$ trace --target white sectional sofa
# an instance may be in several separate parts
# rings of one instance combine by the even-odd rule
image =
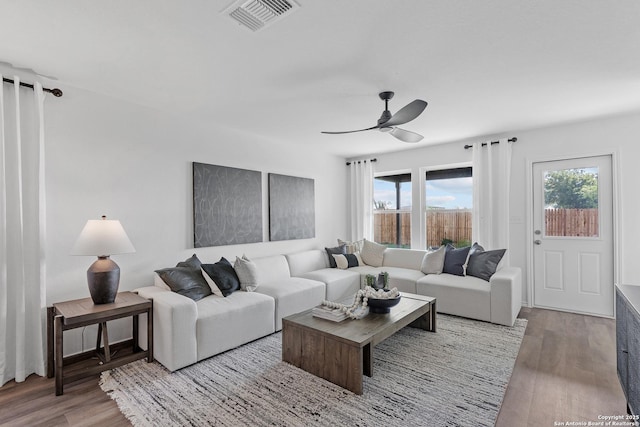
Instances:
[[[465,277],[448,274],[426,275],[421,272],[421,263],[427,251],[400,249],[385,249],[381,267],[360,266],[344,270],[329,267],[327,253],[321,249],[253,259],[258,269],[259,284],[254,292],[237,291],[226,297],[209,296],[196,301],[159,286],[150,286],[137,289],[140,295],[154,300],[154,356],[164,366],[173,371],[280,330],[283,317],[318,306],[323,300],[341,301],[356,293],[360,288],[366,274],[389,273],[389,285],[402,291],[436,297],[438,312],[447,313],[512,326],[521,306],[521,277],[519,268],[509,267],[498,270],[488,282],[474,277]],[[140,328],[143,343],[146,328]]]
[[[352,268],[363,275],[370,274],[376,275],[383,271],[389,272],[389,287],[396,287],[401,291],[435,297],[438,312],[466,317],[504,325],[512,326],[520,310],[522,298],[521,269],[516,267],[504,267],[496,271],[489,282],[472,276],[459,276],[447,273],[426,275],[422,273],[421,267],[426,251],[405,249],[389,248],[385,250],[382,267],[365,266]]]

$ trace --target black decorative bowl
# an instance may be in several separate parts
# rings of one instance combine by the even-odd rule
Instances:
[[[389,313],[391,308],[399,303],[401,296],[397,296],[396,298],[386,299],[368,298],[368,302],[369,312],[372,313],[382,314]]]

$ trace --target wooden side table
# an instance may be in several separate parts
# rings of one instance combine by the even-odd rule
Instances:
[[[96,305],[91,298],[87,298],[57,303],[47,309],[47,348],[48,356],[47,374],[50,379],[55,375],[55,395],[62,395],[64,384],[89,376],[144,358],[149,362],[153,362],[153,302],[132,292],[120,292],[113,303]],[[95,324],[99,324],[96,350],[67,357],[63,357],[63,332],[69,330]],[[133,316],[133,335],[131,351],[119,356],[113,355],[108,340],[107,321]],[[147,350],[142,350],[138,344],[138,336],[139,314],[147,313]],[[98,365],[88,367],[85,363],[81,368],[73,369],[72,365],[91,358],[97,355],[99,360]],[[101,339],[104,345],[103,353],[100,353]]]

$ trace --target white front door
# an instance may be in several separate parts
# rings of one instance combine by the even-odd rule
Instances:
[[[533,164],[533,218],[534,306],[604,316],[613,316],[613,196],[611,156],[599,156],[537,163]]]

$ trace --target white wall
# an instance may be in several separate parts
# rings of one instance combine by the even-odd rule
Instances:
[[[228,130],[211,123],[195,123],[183,118],[80,90],[65,88],[65,96],[59,99],[48,97],[46,103],[47,286],[47,303],[87,297],[86,270],[93,261],[92,257],[70,256],[69,252],[86,221],[105,214],[108,218],[120,220],[136,249],[136,253],[112,256],[121,268],[120,290],[129,290],[152,284],[152,270],[171,266],[195,253],[204,262],[215,262],[223,255],[233,262],[237,254],[255,257],[335,245],[337,237],[346,236],[346,189],[347,169],[343,158],[310,151],[304,144],[290,145]],[[262,171],[265,184],[267,172],[311,178],[315,180],[316,238],[303,240],[193,249],[192,188],[191,161]],[[96,328],[87,328],[82,339],[82,330],[65,332],[65,354],[95,347]],[[130,321],[110,322],[109,336],[113,342],[130,336]],[[268,231],[266,185],[263,190],[265,206],[265,236]]]
[[[464,144],[515,136],[519,139],[513,146],[510,205],[511,245],[511,264],[523,268],[523,297],[525,303],[529,303],[529,292],[527,262],[530,255],[527,243],[529,236],[527,222],[530,216],[530,205],[527,199],[529,182],[527,175],[531,162],[537,161],[605,154],[614,154],[614,178],[617,182],[617,200],[615,208],[617,212],[616,251],[616,282],[628,284],[639,284],[636,265],[640,255],[640,220],[640,198],[636,189],[640,160],[640,112],[532,130],[517,131],[443,144],[393,153],[374,155],[378,160],[375,164],[375,173],[411,170],[413,175],[414,211],[411,223],[420,223],[420,203],[415,202],[420,195],[417,184],[422,178],[424,168],[455,165],[471,162],[471,150],[463,149]],[[418,241],[419,233],[413,231],[411,241]]]

